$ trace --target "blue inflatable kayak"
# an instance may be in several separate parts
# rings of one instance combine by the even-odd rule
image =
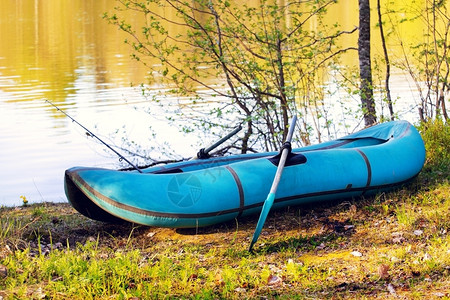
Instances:
[[[65,171],[65,190],[68,200],[77,211],[92,219],[109,222],[123,220],[150,226],[182,228],[206,226],[223,222],[242,216],[259,213],[266,198],[275,175],[279,158],[278,153],[259,153],[219,157],[200,160],[187,161],[143,169],[142,173],[135,171],[123,171],[95,168],[75,167]],[[394,121],[380,124],[336,140],[312,146],[294,149],[289,155],[277,191],[273,209],[320,201],[357,197],[391,189],[408,181],[419,173],[425,161],[425,151],[424,144],[418,131],[407,121]]]

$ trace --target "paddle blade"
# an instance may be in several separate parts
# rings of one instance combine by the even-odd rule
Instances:
[[[275,197],[275,193],[269,193],[267,198],[264,203],[258,222],[249,248],[249,251],[251,251],[253,246],[256,242],[258,239],[263,227],[268,214],[269,213],[274,201]]]

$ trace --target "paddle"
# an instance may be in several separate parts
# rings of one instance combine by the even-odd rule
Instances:
[[[276,173],[269,193],[264,203],[252,240],[249,249],[250,253],[253,246],[257,241],[263,227],[268,214],[274,202],[275,196],[281,177],[286,161],[288,155],[291,149],[290,144],[293,134],[297,118],[295,114],[293,117],[285,143],[283,145],[280,159]]]

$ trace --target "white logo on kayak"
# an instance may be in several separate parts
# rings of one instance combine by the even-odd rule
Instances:
[[[180,207],[189,207],[195,204],[200,199],[202,191],[201,183],[199,179],[195,175],[187,174],[178,174],[169,181],[168,187],[168,196],[172,203]]]

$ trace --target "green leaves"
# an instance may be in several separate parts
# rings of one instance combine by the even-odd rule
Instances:
[[[130,35],[134,57],[146,65],[153,76],[152,81],[169,87],[176,96],[194,95],[191,105],[196,106],[211,100],[208,95],[214,94],[219,106],[234,105],[234,110],[212,111],[207,115],[201,113],[195,118],[181,111],[180,117],[190,119],[191,128],[201,128],[203,123],[209,126],[223,126],[226,121],[231,128],[237,123],[246,123],[241,149],[246,153],[250,144],[259,150],[276,150],[286,135],[291,113],[307,115],[310,101],[300,101],[305,95],[319,102],[323,100],[323,91],[326,69],[341,52],[335,41],[343,35],[337,24],[327,25],[324,21],[326,9],[335,2],[327,0],[305,1],[288,1],[282,5],[266,0],[255,3],[240,3],[225,0],[213,1],[198,0],[192,1],[150,1],[119,1],[123,4],[108,20]],[[133,12],[133,18],[125,17],[127,12]],[[211,80],[221,79],[219,85]]]

